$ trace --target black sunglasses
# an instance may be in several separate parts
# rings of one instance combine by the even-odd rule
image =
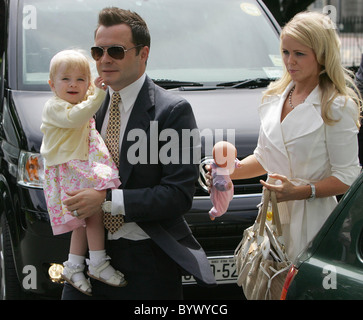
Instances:
[[[91,54],[94,60],[99,61],[97,60],[101,59],[105,51],[107,51],[108,55],[112,58],[116,59],[121,60],[124,58],[126,52],[132,49],[143,46],[142,44],[141,44],[134,47],[127,49],[126,49],[122,46],[116,46],[104,47],[96,46],[91,48]]]

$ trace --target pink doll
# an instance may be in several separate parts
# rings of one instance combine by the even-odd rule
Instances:
[[[213,183],[210,189],[210,196],[213,206],[209,213],[211,221],[222,215],[227,211],[229,204],[233,197],[234,191],[234,187],[230,177],[239,161],[236,159],[237,153],[236,149],[233,144],[225,141],[220,141],[214,145],[213,154],[214,161],[211,165],[211,174]]]

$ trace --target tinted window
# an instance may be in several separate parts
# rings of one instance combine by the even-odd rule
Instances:
[[[363,261],[363,229],[361,232],[359,241],[358,246],[359,253],[361,261]]]
[[[363,197],[363,184],[361,184],[350,201],[342,212],[344,219],[341,226],[340,226],[338,239],[342,246],[343,250],[341,253],[336,246],[334,249],[341,260],[351,263],[357,259],[357,253],[359,258],[363,263],[363,209],[362,205]],[[338,223],[336,227],[339,227]]]
[[[277,33],[263,12],[253,1],[217,0],[185,0],[181,1],[159,0],[118,1],[104,0],[50,0],[24,0],[24,10],[19,10],[18,37],[19,58],[18,79],[23,79],[18,83],[22,89],[31,88],[47,89],[49,61],[54,54],[61,50],[74,47],[83,49],[88,53],[93,43],[93,37],[97,22],[97,16],[100,9],[110,6],[118,6],[138,12],[147,21],[151,35],[151,51],[147,69],[148,75],[155,79],[167,79],[208,83],[212,84],[261,77],[275,78],[281,75],[282,65],[279,52],[279,41]]]

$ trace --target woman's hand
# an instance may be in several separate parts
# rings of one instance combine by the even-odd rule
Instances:
[[[261,184],[266,188],[271,191],[275,191],[277,200],[277,202],[280,202],[292,200],[297,200],[297,195],[299,187],[296,186],[285,176],[277,174],[270,174],[269,177],[270,178],[280,181],[282,183],[272,184],[268,183],[262,180],[260,180]],[[308,197],[307,195],[306,198]]]
[[[269,178],[272,178],[281,182],[277,184],[271,184],[264,181],[260,180],[261,184],[266,188],[272,191],[275,191],[278,203],[279,202],[294,200],[300,200],[309,199],[312,193],[311,187],[309,184],[303,185],[295,185],[285,176],[277,174],[269,174]],[[340,181],[339,179],[333,176],[331,176],[319,181],[314,182],[316,193],[316,198],[333,196],[343,194],[348,190],[349,186]]]

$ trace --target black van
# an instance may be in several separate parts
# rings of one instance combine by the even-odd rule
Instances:
[[[223,138],[236,144],[240,160],[252,153],[257,143],[259,124],[257,109],[262,97],[262,92],[269,82],[282,74],[282,62],[279,51],[279,27],[262,2],[257,0],[185,0],[181,1],[159,0],[78,0],[0,0],[0,205],[1,227],[0,239],[1,285],[0,297],[4,299],[14,299],[26,297],[31,293],[40,297],[59,298],[62,288],[59,276],[62,266],[62,262],[66,260],[69,246],[69,235],[53,236],[42,189],[43,161],[39,153],[42,137],[40,129],[42,110],[45,102],[52,94],[47,83],[50,58],[58,51],[69,48],[79,48],[88,53],[93,43],[93,36],[99,10],[108,6],[117,6],[137,12],[147,21],[152,39],[151,50],[146,73],[158,84],[186,98],[192,105],[202,137],[201,173],[192,208],[186,218],[193,232],[207,253],[217,280],[221,286],[235,282],[233,251],[240,240],[244,229],[252,224],[255,218],[261,191],[259,179],[235,181],[235,195],[226,214],[212,222],[208,215],[211,205],[204,178],[204,165],[211,156],[212,145]],[[191,278],[184,278],[185,286],[193,286],[195,281]]]

